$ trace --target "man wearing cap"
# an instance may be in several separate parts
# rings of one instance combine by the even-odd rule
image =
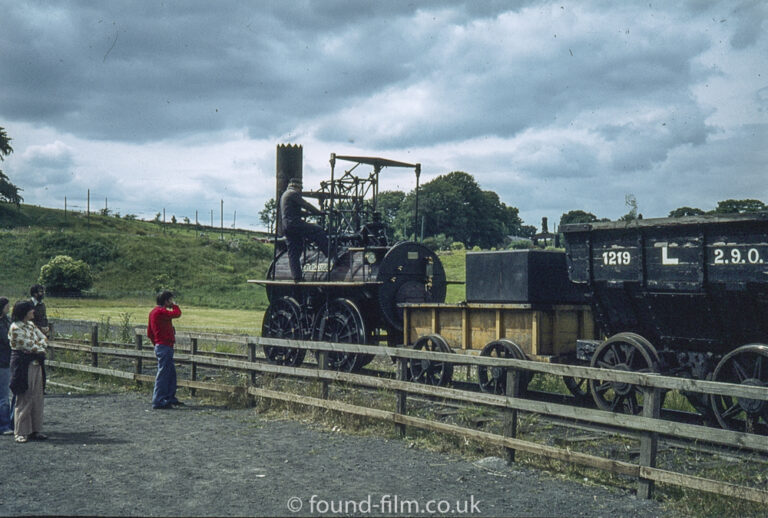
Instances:
[[[294,282],[302,281],[301,256],[305,239],[312,242],[324,253],[328,253],[328,239],[324,230],[318,225],[306,222],[302,219],[306,214],[321,215],[321,211],[303,199],[301,194],[302,186],[301,179],[293,178],[289,181],[288,187],[281,197],[280,202],[281,225],[286,241],[290,267]]]

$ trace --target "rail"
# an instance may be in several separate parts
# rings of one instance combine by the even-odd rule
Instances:
[[[514,460],[515,450],[638,478],[638,496],[650,499],[656,482],[705,491],[768,505],[768,491],[656,468],[659,436],[663,436],[737,447],[768,455],[768,442],[764,436],[664,420],[660,419],[661,393],[665,390],[681,390],[763,400],[768,400],[768,388],[666,377],[661,375],[615,371],[594,368],[516,360],[423,351],[401,348],[322,342],[297,341],[271,338],[203,333],[187,333],[191,341],[190,351],[175,354],[176,362],[191,364],[190,379],[179,379],[177,384],[193,389],[237,393],[337,411],[393,423],[401,436],[411,427],[456,435],[503,447],[510,461]],[[516,438],[518,413],[522,411],[612,427],[640,434],[640,453],[637,463],[614,460]],[[521,398],[520,381],[522,371],[528,371],[633,384],[642,388],[645,400],[642,415],[627,415]],[[46,362],[49,366],[144,382],[153,382],[155,377],[143,374],[143,361],[155,361],[153,350],[144,347],[144,329],[138,328],[132,348],[115,346],[105,347],[98,342],[98,326],[93,326],[89,346],[55,339],[50,345],[55,350],[69,350],[90,353],[91,365],[61,362],[53,358]],[[415,359],[456,364],[507,368],[506,395],[495,395],[419,384],[407,381],[407,362]],[[499,408],[504,412],[503,434],[492,433],[407,415],[408,395],[426,396]],[[364,353],[391,358],[397,363],[397,379],[333,371],[327,368],[328,352]],[[392,411],[363,407],[329,399],[329,383],[342,382],[358,386],[393,391],[396,396],[396,408]],[[313,368],[280,366],[257,360],[256,349],[265,346],[300,348],[319,352],[318,366]],[[256,373],[281,375],[319,381],[322,385],[321,398],[257,387]],[[249,373],[247,387],[197,381],[197,367],[231,368]],[[217,356],[198,350],[199,339],[244,345],[248,353],[239,359]],[[134,359],[134,372],[98,367],[99,355]]]

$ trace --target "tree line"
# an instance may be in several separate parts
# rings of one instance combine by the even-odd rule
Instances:
[[[757,199],[726,199],[718,202],[716,207],[712,210],[706,211],[699,208],[684,206],[671,210],[667,217],[674,218],[703,215],[730,214],[742,214],[768,212],[768,205]],[[600,221],[611,221],[606,218],[600,219],[592,213],[581,210],[573,210],[563,214],[560,220],[560,225],[579,223],[588,223]],[[630,208],[629,212],[620,218],[620,220],[628,220],[642,218],[642,214],[637,213],[637,205],[636,201],[632,195],[627,195],[627,204]]]

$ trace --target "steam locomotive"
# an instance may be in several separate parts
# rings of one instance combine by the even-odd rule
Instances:
[[[437,255],[419,243],[408,241],[392,243],[377,207],[379,175],[387,168],[409,168],[414,170],[418,187],[420,165],[376,157],[342,156],[331,154],[331,180],[321,182],[319,190],[302,193],[304,197],[316,199],[323,214],[320,224],[328,233],[330,250],[321,250],[306,242],[301,261],[304,280],[297,283],[292,280],[285,241],[278,236],[280,225],[278,220],[273,259],[265,280],[248,281],[265,285],[269,304],[263,319],[262,336],[269,337],[373,345],[383,343],[394,345],[402,344],[403,330],[402,309],[397,305],[408,302],[442,302],[445,298],[447,281],[444,269]],[[289,178],[301,177],[301,146],[278,146],[276,200],[285,192]],[[329,357],[329,368],[351,372],[360,369],[373,359],[370,355],[341,353],[331,353]],[[266,347],[267,360],[274,364],[297,366],[303,362],[305,350],[282,347]],[[352,164],[340,176],[336,174],[336,162]],[[358,170],[368,170],[368,175],[357,174]]]

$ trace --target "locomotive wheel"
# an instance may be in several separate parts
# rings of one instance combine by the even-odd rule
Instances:
[[[281,297],[270,305],[265,313],[262,328],[262,337],[283,338],[301,340],[306,338],[306,334],[302,327],[302,310],[296,300],[290,297]],[[264,351],[268,362],[276,365],[299,366],[303,361],[306,353],[305,349],[290,348],[271,346],[265,346]]]
[[[641,341],[637,339],[635,335],[628,333],[620,333],[613,336],[597,347],[590,366],[595,367],[632,372],[653,373],[658,372],[658,356],[654,348],[646,340]],[[597,406],[602,410],[632,414],[639,414],[642,410],[641,398],[643,393],[636,386],[624,383],[598,380],[589,380],[590,391]]]
[[[339,298],[331,301],[321,308],[315,320],[312,336],[312,340],[328,342],[365,344],[367,336],[362,316],[356,305],[348,299]],[[351,372],[361,369],[363,362],[363,355],[331,351],[328,355],[328,368],[341,371]]]
[[[754,386],[768,387],[768,346],[761,344],[749,344],[738,348],[722,358],[715,370],[713,376],[713,381],[733,383]],[[768,401],[719,395],[712,395],[711,400],[712,406],[716,419],[723,428],[754,433],[768,434]]]
[[[452,379],[453,369],[453,365],[449,363],[426,360],[413,359],[408,363],[412,381],[429,385],[440,386],[444,386],[450,383]],[[438,334],[421,336],[413,346],[413,350],[421,350],[437,352],[453,352],[444,338]]]
[[[480,365],[478,368],[478,378],[481,391],[494,394],[506,394],[506,377],[508,369],[501,367],[489,367]],[[481,351],[480,356],[517,359],[527,359],[521,348],[515,343],[510,340],[504,339],[500,339],[488,343]],[[534,374],[529,371],[523,371],[520,381],[520,391],[524,393]]]

